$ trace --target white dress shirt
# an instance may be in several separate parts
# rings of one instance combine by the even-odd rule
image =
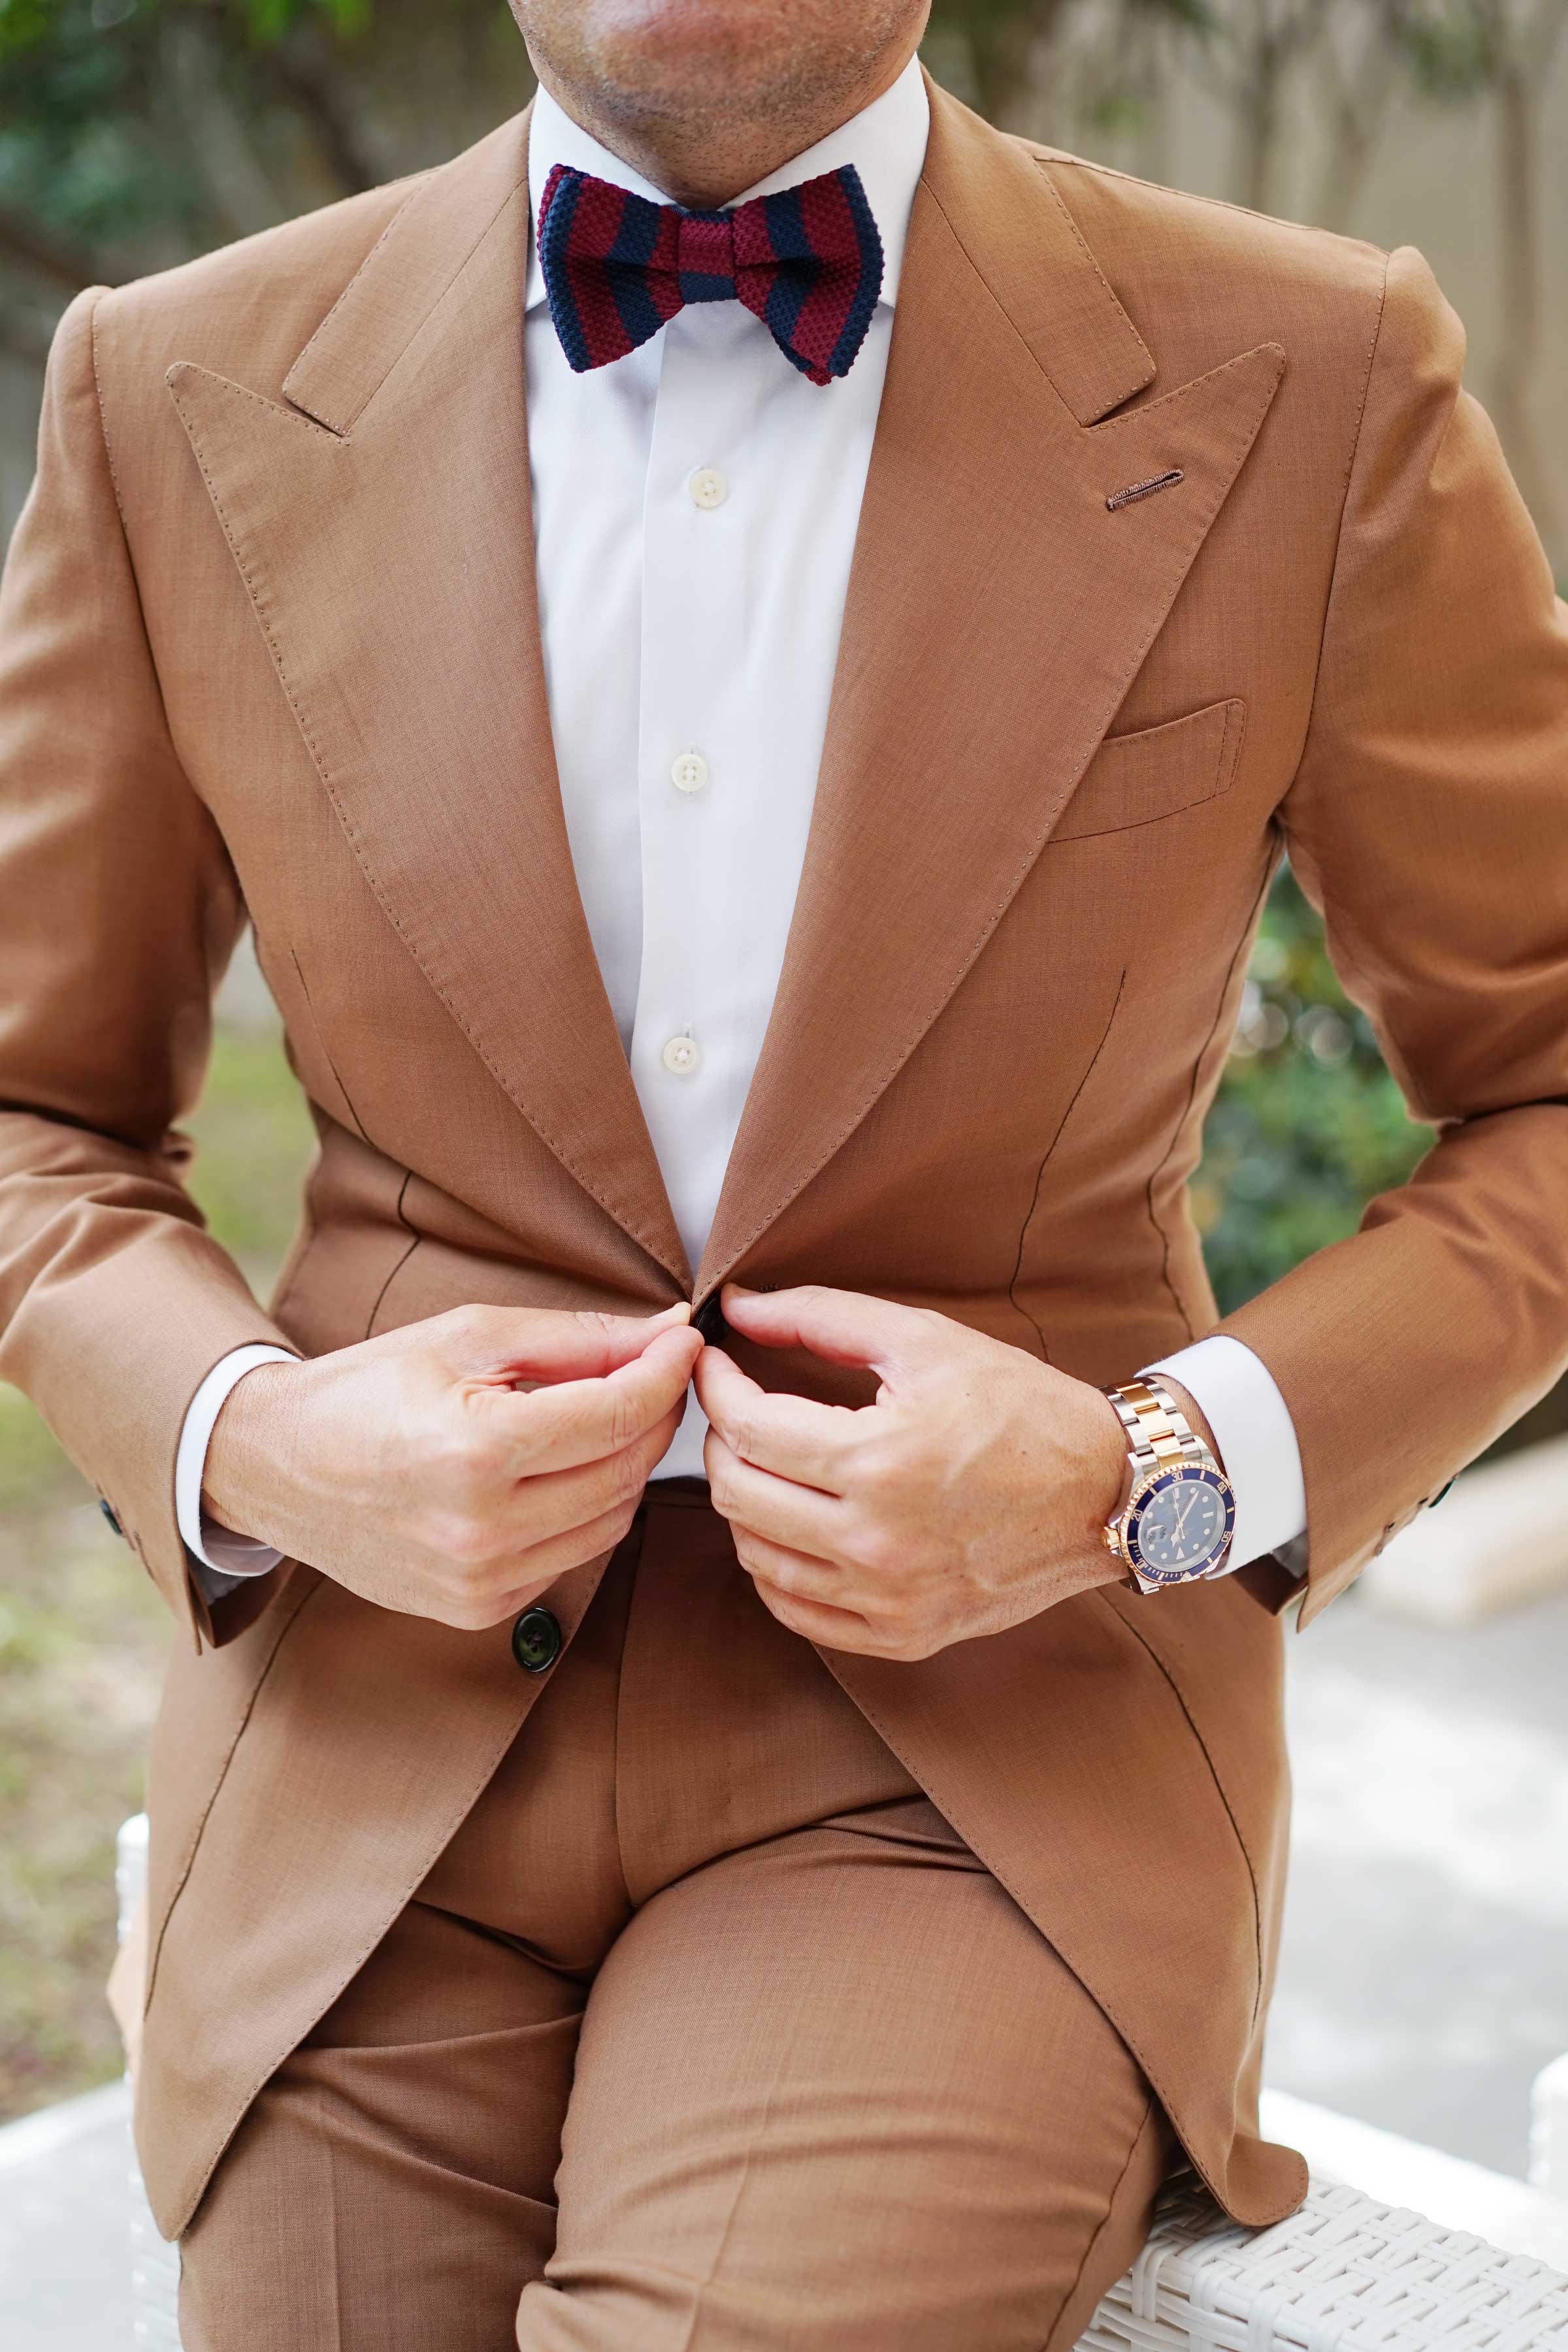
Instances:
[[[736,300],[689,307],[631,355],[580,376],[570,371],[548,310],[537,252],[531,252],[525,299],[526,385],[539,602],[550,712],[570,846],[592,940],[689,1264],[700,1262],[773,1005],[806,845],[859,512],[884,382],[907,231],[928,135],[930,108],[917,63],[854,120],[745,193],[760,196],[852,163],[859,173],[885,248],[882,290],[862,349],[847,377],[818,388],[787,362],[763,323]],[[1207,1413],[1237,1499],[1232,1564],[1260,1557],[1302,1532],[1306,1513],[1299,1451],[1287,1407],[1260,1360],[1229,1338],[1210,1338],[1164,1361]],[[279,1351],[247,1349],[215,1367],[193,1404],[183,1435],[175,1484],[184,1540],[221,1578],[265,1571],[277,1555],[217,1530],[199,1514],[201,1471],[212,1426],[234,1381]],[[666,197],[587,134],[542,89],[535,103],[528,157],[533,219],[551,168],[568,163],[658,203]],[[703,1416],[693,1394],[660,1475],[702,1475]]]

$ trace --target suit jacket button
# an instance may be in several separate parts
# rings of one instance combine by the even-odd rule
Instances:
[[[726,1348],[730,1339],[730,1331],[722,1311],[720,1294],[714,1291],[693,1316],[692,1326],[700,1335],[706,1343],[720,1348]]]
[[[563,1645],[563,1634],[559,1622],[550,1610],[537,1605],[526,1609],[517,1619],[512,1634],[512,1652],[518,1664],[526,1674],[538,1675],[547,1671],[559,1655]]]
[[[100,1497],[100,1508],[104,1517],[116,1535],[123,1538],[123,1531],[120,1519],[109,1501]]]

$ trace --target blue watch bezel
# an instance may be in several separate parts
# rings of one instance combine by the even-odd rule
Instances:
[[[1124,1531],[1127,1551],[1142,1577],[1162,1585],[1177,1585],[1207,1577],[1231,1543],[1235,1519],[1235,1496],[1228,1482],[1221,1473],[1194,1464],[1186,1464],[1161,1473],[1142,1487],[1129,1513]],[[1224,1526],[1220,1537],[1201,1561],[1177,1570],[1157,1567],[1144,1559],[1140,1539],[1142,1519],[1155,1496],[1174,1486],[1204,1483],[1220,1495],[1224,1507]]]

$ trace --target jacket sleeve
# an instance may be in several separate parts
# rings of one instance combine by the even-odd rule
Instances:
[[[0,593],[0,1375],[26,1391],[100,1496],[192,1636],[212,1637],[212,1619],[191,1580],[175,1517],[174,1459],[185,1410],[206,1371],[230,1350],[255,1340],[287,1344],[256,1304],[236,1265],[207,1234],[182,1181],[189,1149],[174,1126],[197,1097],[210,1048],[211,997],[245,919],[236,877],[216,826],[183,773],[171,741],[119,511],[94,373],[95,289],[77,299],[61,323],[47,370],[37,478],[11,545]],[[225,1604],[225,1639],[271,1596],[257,1591],[240,1613]]]
[[[1329,948],[1349,994],[1369,1014],[1414,1115],[1436,1128],[1436,1142],[1408,1183],[1373,1201],[1355,1236],[1319,1253],[1220,1326],[1264,1360],[1289,1406],[1303,1461],[1310,1556],[1303,1622],[1348,1583],[1378,1549],[1557,1378],[1568,1361],[1568,617],[1486,415],[1459,387],[1464,336],[1420,256],[1405,249],[1394,257],[1345,503],[1311,721],[1300,767],[1280,812],[1295,872],[1325,920]]]

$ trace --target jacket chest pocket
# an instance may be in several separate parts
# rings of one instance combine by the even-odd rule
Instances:
[[[1105,738],[1053,832],[1053,842],[1142,826],[1226,794],[1235,781],[1245,729],[1246,705],[1234,697],[1153,728]]]

